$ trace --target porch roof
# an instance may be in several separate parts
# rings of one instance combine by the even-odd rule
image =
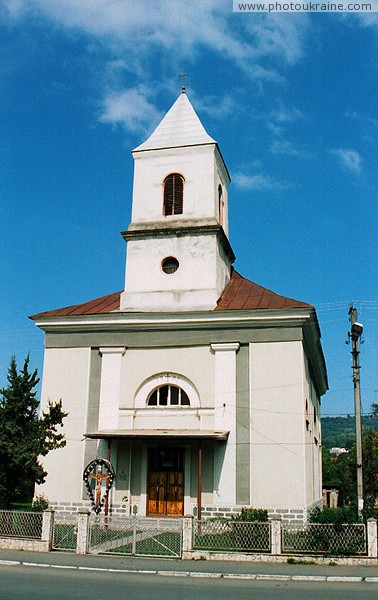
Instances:
[[[85,437],[91,439],[113,439],[128,438],[132,439],[137,438],[148,438],[153,439],[170,438],[193,439],[214,439],[224,441],[228,438],[229,431],[205,430],[170,429],[144,429],[120,430],[106,430],[91,432],[84,434]]]

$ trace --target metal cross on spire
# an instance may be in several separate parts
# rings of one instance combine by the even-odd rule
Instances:
[[[184,93],[186,92],[185,79],[188,75],[188,74],[184,72],[184,69],[179,76],[181,79],[182,77],[182,93]]]

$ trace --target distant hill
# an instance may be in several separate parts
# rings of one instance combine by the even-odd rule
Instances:
[[[354,416],[348,416],[346,417],[324,417],[321,419],[322,427],[322,445],[323,455],[329,454],[329,450],[333,447],[343,447],[349,450],[355,442],[355,420]],[[362,416],[362,432],[363,434],[371,430],[378,431],[378,417],[366,416]]]

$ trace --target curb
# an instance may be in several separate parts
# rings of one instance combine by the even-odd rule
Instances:
[[[378,583],[378,577],[338,576],[298,575],[258,574],[208,572],[186,571],[158,570],[124,569],[63,565],[18,561],[4,560],[0,560],[0,566],[20,566],[46,568],[69,570],[106,572],[110,573],[147,574],[169,577],[182,577],[224,579],[271,581],[296,581],[358,583]]]

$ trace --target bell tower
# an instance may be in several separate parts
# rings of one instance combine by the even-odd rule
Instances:
[[[181,94],[149,138],[132,152],[134,160],[134,176],[131,224],[122,234],[127,243],[125,290],[121,298],[121,310],[136,311],[168,311],[212,310],[230,278],[231,265],[235,258],[228,239],[228,188],[230,178],[216,141],[208,135],[193,108],[183,87]]]

